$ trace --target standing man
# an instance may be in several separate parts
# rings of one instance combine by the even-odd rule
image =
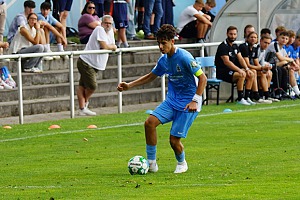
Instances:
[[[188,166],[185,157],[184,147],[181,142],[181,138],[186,138],[189,129],[192,123],[197,116],[201,109],[202,101],[202,94],[206,85],[207,78],[191,54],[185,50],[174,46],[174,37],[176,33],[175,29],[172,25],[166,24],[157,31],[157,41],[162,55],[151,72],[129,83],[123,82],[119,83],[117,89],[120,91],[124,91],[134,87],[149,83],[154,80],[159,76],[166,74],[168,75],[168,92],[166,100],[160,104],[148,118],[145,122],[146,151],[148,160],[150,165],[149,172],[158,172],[158,166],[156,162],[156,155],[157,135],[156,128],[158,125],[167,123],[173,121],[173,122],[170,132],[170,144],[175,154],[177,165],[174,173],[182,173],[188,171]]]
[[[94,92],[97,86],[97,82],[96,78],[98,70],[105,70],[109,54],[81,54],[77,62],[77,65],[80,75],[79,85],[77,90],[77,94],[79,105],[79,115],[83,116],[86,115],[96,115],[96,113],[88,109],[88,105],[90,97]],[[88,42],[86,45],[85,50],[98,50],[102,49],[111,50],[116,50],[116,47],[114,38],[114,34],[112,29],[113,19],[110,15],[104,15],[102,21],[101,26],[97,26],[92,33]]]
[[[238,45],[234,43],[237,37],[238,32],[236,26],[229,26],[227,29],[227,39],[221,43],[218,47],[215,58],[216,72],[216,77],[226,82],[233,83],[237,83],[238,100],[237,103],[244,105],[251,105],[250,94],[254,79],[254,75],[252,71],[248,68],[239,50]],[[243,93],[244,83],[246,79],[245,90],[245,94]]]

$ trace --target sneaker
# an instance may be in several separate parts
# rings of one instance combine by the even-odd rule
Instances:
[[[41,70],[37,68],[34,67],[29,69],[24,69],[24,72],[33,73],[42,73],[42,70]]]
[[[138,41],[142,40],[135,36],[133,37],[128,38],[128,40],[134,41]]]
[[[0,90],[3,89],[4,89],[4,87],[0,85]]]
[[[273,102],[280,102],[280,100],[278,99],[269,97],[268,100],[271,100]]]
[[[246,101],[251,105],[256,105],[256,103],[254,102],[248,97]]]
[[[43,60],[48,61],[54,60],[53,59],[53,57],[49,56],[45,56],[44,55]]]
[[[96,114],[97,113],[90,110],[86,107],[85,106],[82,110],[80,109],[78,113],[80,116],[95,116]]]
[[[247,102],[243,97],[240,101],[237,101],[237,104],[244,105],[251,105],[251,104]]]
[[[148,35],[144,37],[144,39],[155,40],[156,39],[154,35],[152,34],[148,34]]]
[[[153,172],[154,173],[158,171],[158,166],[156,162],[156,160],[150,160],[149,163],[149,168],[148,172]]]
[[[260,98],[257,102],[257,103],[262,104],[270,104],[273,102],[271,100],[267,100]]]
[[[175,170],[174,173],[183,173],[187,171],[188,170],[188,166],[186,161],[184,159],[184,161],[180,163],[181,162],[178,162]]]

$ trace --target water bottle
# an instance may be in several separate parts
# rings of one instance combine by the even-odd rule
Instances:
[[[216,67],[213,67],[212,70],[212,79],[216,79]]]

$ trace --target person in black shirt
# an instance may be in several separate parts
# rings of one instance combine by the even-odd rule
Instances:
[[[230,83],[237,82],[238,101],[237,103],[244,105],[252,105],[248,101],[251,89],[253,84],[254,78],[254,74],[247,66],[239,50],[238,45],[233,43],[236,39],[238,30],[235,26],[231,26],[227,28],[227,39],[221,43],[218,47],[215,57],[216,73],[217,78]],[[246,92],[244,96],[243,89],[245,79],[246,81],[245,88]]]

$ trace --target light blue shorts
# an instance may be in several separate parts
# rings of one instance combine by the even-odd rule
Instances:
[[[152,115],[158,118],[159,121],[163,124],[173,121],[170,133],[173,136],[181,138],[186,138],[189,129],[198,114],[198,112],[188,112],[175,110],[167,101],[163,101],[153,112]]]

